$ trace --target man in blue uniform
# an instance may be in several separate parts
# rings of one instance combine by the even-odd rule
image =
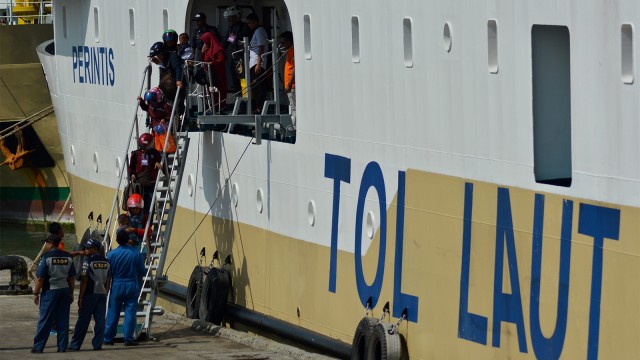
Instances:
[[[94,350],[101,350],[104,336],[105,326],[106,302],[110,286],[110,265],[107,259],[99,253],[101,243],[94,239],[89,239],[85,244],[88,254],[82,265],[82,277],[78,299],[79,315],[71,342],[69,346],[69,350],[79,350],[84,340],[92,315],[95,322],[92,344]]]
[[[31,353],[41,353],[45,347],[55,318],[57,330],[57,342],[58,352],[66,352],[68,345],[68,336],[70,305],[73,301],[75,271],[71,255],[57,248],[62,240],[58,235],[50,234],[45,241],[45,248],[47,252],[43,256],[37,272],[37,277],[34,290],[34,303],[40,306],[40,316],[37,326],[37,330],[34,340],[34,344]]]
[[[111,266],[111,273],[113,281],[110,294],[105,333],[103,344],[108,345],[114,345],[113,339],[116,333],[122,307],[124,304],[124,323],[123,327],[124,337],[124,345],[129,346],[138,345],[133,336],[134,331],[136,324],[136,311],[138,295],[138,281],[146,272],[142,257],[128,243],[129,237],[126,231],[121,230],[117,232],[116,240],[119,246],[115,249],[109,252],[108,259]]]

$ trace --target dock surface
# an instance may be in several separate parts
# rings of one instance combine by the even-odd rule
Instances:
[[[224,328],[209,327],[209,331],[197,331],[196,328],[202,328],[202,322],[171,313],[154,317],[153,334],[157,341],[140,342],[139,346],[125,347],[120,342],[112,346],[104,345],[102,351],[93,351],[91,345],[93,321],[91,324],[81,350],[76,352],[57,353],[56,335],[50,336],[43,354],[31,354],[38,316],[38,307],[33,302],[33,295],[22,296],[0,296],[0,359],[42,359],[46,358],[73,359],[131,359],[136,358],[171,359],[175,358],[186,359],[305,359],[330,359],[324,356],[306,352],[297,348],[272,341],[255,335]],[[77,301],[71,307],[70,328],[75,325],[77,317]],[[73,336],[70,332],[69,339]]]

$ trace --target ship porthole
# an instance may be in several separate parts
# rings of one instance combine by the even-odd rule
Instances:
[[[373,213],[374,212],[369,211],[367,214],[366,225],[366,229],[367,235],[369,239],[373,239],[374,233],[375,217]]]
[[[239,192],[239,188],[237,183],[235,183],[232,185],[231,198],[232,202],[237,208],[238,204]]]
[[[193,175],[191,174],[189,174],[187,181],[187,188],[189,196],[193,196]]]
[[[94,152],[93,157],[93,162],[94,166],[93,167],[95,172],[97,173],[98,171],[98,156],[97,152]]]
[[[70,149],[71,153],[71,161],[74,166],[75,164],[75,149],[73,145],[72,144]]]
[[[263,209],[263,193],[262,189],[258,188],[256,196],[257,204],[257,209],[259,213],[262,213]]]
[[[316,211],[315,202],[312,200],[310,200],[308,204],[308,221],[310,226],[314,226],[315,225],[315,221]]]
[[[452,33],[451,24],[447,21],[444,26],[443,35],[443,39],[445,51],[450,52],[452,47]]]
[[[117,157],[116,160],[116,177],[120,177],[121,171],[121,166],[122,162],[120,157]]]

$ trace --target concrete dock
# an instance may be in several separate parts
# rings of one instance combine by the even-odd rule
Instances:
[[[154,317],[153,334],[157,341],[140,342],[139,346],[125,348],[121,342],[112,346],[104,345],[102,351],[93,351],[91,347],[92,323],[81,350],[76,352],[57,353],[56,335],[50,336],[43,354],[31,354],[38,315],[38,306],[34,305],[32,295],[22,296],[0,296],[0,359],[41,359],[45,358],[74,359],[125,359],[140,358],[171,359],[175,358],[190,359],[330,359],[325,356],[307,352],[291,346],[278,343],[255,335],[213,325],[172,313]],[[74,327],[77,317],[77,301],[71,305],[70,327]]]

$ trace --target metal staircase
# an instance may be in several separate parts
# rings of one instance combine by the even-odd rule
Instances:
[[[188,120],[184,113],[179,116],[175,114],[177,106],[174,105],[166,133],[172,135],[176,145],[176,153],[166,154],[169,135],[167,136],[162,153],[161,165],[156,182],[143,238],[147,253],[145,264],[147,271],[142,280],[140,293],[138,298],[137,324],[134,334],[134,338],[151,338],[151,331],[153,316],[163,314],[164,310],[156,305],[160,288],[167,282],[167,278],[163,271],[174,220],[177,208],[177,203],[189,146],[188,132],[177,130],[183,128],[183,118]],[[105,241],[105,249],[110,250],[118,227],[116,220],[121,211],[119,207],[123,178],[130,151],[136,146],[139,131],[137,106],[125,155],[125,161],[122,167],[110,215],[107,224],[107,229],[111,229],[111,242]],[[125,313],[121,312],[116,338],[122,338],[122,325]],[[147,80],[147,88],[149,88],[149,75],[151,70],[150,66],[145,69],[144,76]],[[181,89],[178,89],[174,103],[179,99]],[[144,79],[139,92],[142,93]]]
[[[157,300],[160,287],[166,283],[167,279],[163,272],[165,262],[177,206],[177,202],[190,140],[187,132],[171,132],[175,135],[177,151],[173,154],[163,155],[162,168],[164,172],[159,174],[151,206],[149,221],[145,230],[144,239],[149,238],[149,249],[146,262],[147,273],[144,277],[138,301],[142,309],[136,315],[145,320],[139,333],[145,333],[147,337],[151,337],[151,327],[153,315],[163,314],[163,310],[155,306]]]

